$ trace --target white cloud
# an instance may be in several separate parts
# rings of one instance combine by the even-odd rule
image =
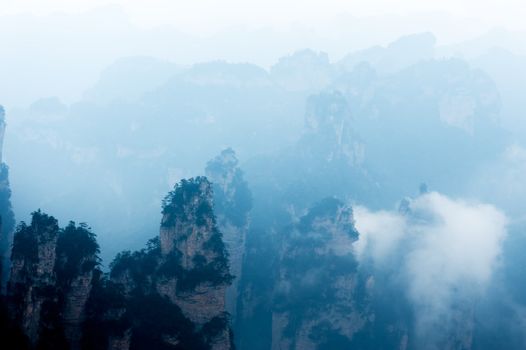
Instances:
[[[460,288],[464,285],[485,286],[489,280],[500,255],[502,242],[505,237],[507,220],[504,214],[491,205],[479,204],[472,204],[461,201],[455,201],[437,193],[431,193],[418,198],[412,203],[411,207],[416,217],[429,217],[422,222],[417,221],[409,225],[410,229],[417,240],[417,244],[407,256],[407,270],[411,280],[411,294],[413,298],[424,302],[439,303],[444,291],[453,288]]]
[[[406,292],[415,309],[415,315],[421,328],[452,318],[458,319],[465,316],[452,306],[457,300],[474,300],[485,290],[499,261],[503,241],[506,237],[507,217],[492,205],[473,203],[449,198],[433,191],[410,201],[411,212],[406,215],[396,212],[371,212],[364,208],[356,208],[355,213],[356,225],[361,236],[357,244],[359,257],[362,261],[370,257],[380,270],[385,258],[391,258],[388,262],[397,261],[400,265],[400,277],[405,279]],[[463,326],[469,324],[464,321]]]
[[[381,263],[388,254],[394,251],[397,245],[405,235],[406,231],[406,221],[404,217],[396,213],[386,211],[372,212],[362,207],[356,207],[354,210],[356,221],[356,227],[360,235],[360,239],[355,244],[356,252],[360,259],[365,258],[365,255],[370,254],[375,262]]]

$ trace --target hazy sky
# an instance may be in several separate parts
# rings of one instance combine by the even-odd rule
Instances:
[[[0,0],[0,75],[3,83],[0,87],[1,103],[8,108],[29,104],[41,97],[57,96],[69,104],[81,98],[84,91],[94,85],[103,69],[121,57],[134,56],[149,56],[186,65],[200,62],[220,59],[232,62],[249,62],[269,68],[278,58],[304,48],[327,52],[332,61],[337,61],[350,52],[378,45],[386,45],[404,35],[426,31],[434,32],[439,46],[454,44],[476,38],[497,27],[513,30],[526,30],[522,20],[526,14],[521,2],[517,0],[488,1],[462,0],[423,1],[409,0],[388,1],[384,0],[353,1],[331,0],[194,0],[190,1],[170,0]],[[502,44],[500,38],[492,38],[488,45]],[[526,38],[523,47],[526,52]]]
[[[118,5],[122,7],[136,24],[150,26],[169,24],[192,31],[201,31],[229,25],[268,25],[298,21],[302,22],[322,19],[345,13],[355,16],[366,16],[392,14],[403,15],[427,12],[446,12],[452,15],[480,20],[495,26],[505,26],[512,29],[525,29],[526,25],[523,20],[526,13],[526,8],[521,0],[502,0],[498,1],[476,0],[445,0],[437,1],[403,0],[392,1],[386,0],[275,0],[197,0],[191,1],[169,0],[12,0],[0,0],[0,14],[11,14],[23,12],[31,12],[37,14],[48,14],[56,11],[79,12],[103,6]]]

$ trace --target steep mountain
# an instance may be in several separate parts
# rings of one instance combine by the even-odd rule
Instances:
[[[312,95],[308,98],[305,104],[304,126],[301,135],[295,144],[271,155],[255,157],[249,160],[245,167],[248,180],[254,190],[254,196],[274,210],[281,210],[290,213],[300,213],[312,203],[328,196],[350,197],[354,200],[367,203],[374,203],[379,197],[377,186],[367,170],[367,151],[366,146],[354,127],[355,123],[349,102],[341,92],[331,90]]]
[[[278,149],[292,140],[301,129],[305,93],[287,91],[271,81],[268,73],[263,68],[249,64],[234,64],[220,61],[199,64],[175,73],[161,62],[144,59],[120,61],[104,73],[99,84],[83,100],[66,106],[53,99],[47,99],[26,110],[13,111],[10,126],[12,132],[7,140],[6,151],[11,163],[13,183],[17,196],[14,202],[17,212],[28,213],[35,207],[46,207],[62,221],[72,219],[88,221],[99,234],[103,260],[110,261],[121,249],[139,249],[157,225],[158,204],[173,183],[192,174],[200,173],[204,164],[228,143],[243,157]],[[65,178],[48,171],[51,157],[55,168],[64,170]],[[116,90],[114,79],[125,79],[126,88]],[[38,177],[32,176],[30,169],[38,169]],[[151,77],[151,81],[139,79],[144,75]],[[44,104],[57,105],[52,108],[42,108]],[[74,206],[65,203],[77,202]]]
[[[434,59],[436,38],[431,32],[424,32],[401,37],[385,47],[377,46],[351,53],[347,55],[336,64],[340,70],[351,72],[357,66],[362,63],[366,62],[382,73],[392,73],[408,67],[421,61]]]
[[[31,224],[21,223],[16,230],[12,253],[12,268],[6,297],[0,305],[0,321],[10,327],[9,341],[17,341],[19,349],[229,349],[233,347],[229,316],[225,306],[225,292],[233,277],[229,271],[228,255],[213,210],[212,184],[204,176],[182,181],[164,199],[160,235],[149,242],[147,248],[140,251],[120,253],[112,263],[110,274],[104,275],[99,268],[99,247],[88,225],[70,222],[65,228],[60,228],[56,219],[39,211],[33,213]]]
[[[91,346],[106,346],[112,349],[141,349],[151,346],[157,349],[187,348],[198,349],[229,349],[233,346],[231,338],[230,321],[225,308],[225,295],[227,287],[233,279],[229,272],[228,255],[215,219],[212,200],[212,185],[205,177],[198,177],[190,180],[182,180],[166,197],[163,203],[163,215],[159,237],[150,241],[147,248],[137,252],[124,252],[119,254],[112,263],[109,278],[98,287],[91,301],[90,308],[92,317],[89,322],[89,337]]]
[[[156,226],[157,203],[175,181],[202,170],[202,165],[226,145],[234,147],[241,159],[272,158],[260,166],[243,165],[247,180],[254,185],[267,179],[279,187],[293,183],[295,170],[309,175],[298,180],[298,191],[288,191],[291,199],[314,183],[314,194],[307,199],[303,208],[323,197],[335,194],[335,188],[353,187],[345,194],[365,204],[386,207],[410,191],[415,184],[425,180],[448,192],[458,191],[466,184],[449,179],[465,177],[467,183],[480,166],[502,151],[501,134],[498,118],[501,95],[487,75],[459,59],[446,60],[433,58],[435,38],[429,32],[402,38],[386,46],[352,54],[345,61],[333,63],[326,54],[306,49],[284,57],[268,70],[252,64],[221,61],[205,62],[186,67],[146,57],[138,57],[118,60],[103,73],[99,82],[80,101],[67,106],[54,99],[42,99],[26,110],[13,110],[9,127],[14,131],[6,141],[16,196],[13,202],[18,212],[27,213],[35,207],[46,207],[62,220],[73,218],[89,221],[100,236],[103,258],[109,261],[120,249],[138,249]],[[316,136],[315,146],[298,149],[298,142],[308,146],[314,124],[305,122],[307,115],[334,120],[333,132],[325,135],[339,141],[341,120],[345,120],[341,147],[334,142],[324,146],[325,155],[310,155],[323,141]],[[330,165],[325,164],[329,156],[341,154],[351,155],[357,167],[349,167],[335,158]],[[54,159],[54,171],[48,171],[50,158]],[[55,172],[67,174],[66,181]],[[436,172],[435,165],[447,170]],[[402,159],[394,154],[407,154]],[[37,177],[31,169],[39,169]]]
[[[306,215],[302,216],[298,223],[284,232],[280,253],[280,259],[273,303],[272,328],[272,349],[315,349],[324,348],[337,349],[352,348],[352,338],[369,320],[368,305],[364,297],[358,272],[353,245],[359,235],[354,226],[352,209],[334,198],[327,198],[313,206]]]
[[[232,279],[229,269],[228,253],[223,242],[222,235],[218,228],[213,210],[212,184],[205,178],[199,177],[188,181],[182,181],[165,199],[164,203],[160,237],[160,245],[163,262],[161,269],[165,271],[157,281],[156,287],[160,295],[166,296],[174,303],[180,307],[184,315],[197,325],[197,327],[205,331],[210,327],[214,326],[214,333],[207,335],[212,343],[212,349],[226,349],[231,348],[228,317],[225,313],[225,292]],[[180,266],[180,271],[170,271],[169,269],[176,261]]]
[[[245,253],[245,242],[249,224],[249,214],[251,209],[252,203],[251,193],[246,182],[243,177],[243,173],[239,167],[235,152],[230,148],[224,150],[216,157],[207,163],[205,172],[208,179],[213,183],[214,205],[218,225],[220,230],[223,234],[223,239],[230,258],[230,271],[234,278],[226,293],[226,308],[232,318],[233,325],[236,321],[237,309],[237,302],[239,295],[239,282],[242,275],[242,266]]]
[[[458,59],[440,59],[420,62],[388,75],[383,75],[369,64],[358,65],[350,74],[340,76],[332,87],[342,94],[350,107],[354,128],[363,141],[367,168],[381,191],[382,206],[391,205],[399,198],[412,191],[414,184],[425,180],[446,192],[461,192],[473,178],[483,165],[493,162],[506,147],[506,132],[499,118],[501,106],[500,94],[494,81],[485,73]],[[454,177],[463,181],[451,181]],[[436,171],[437,167],[445,171]]]
[[[11,205],[11,192],[9,180],[9,168],[2,160],[5,129],[6,127],[5,116],[5,112],[2,106],[0,106],[0,289],[3,290],[7,280],[9,272],[9,251],[12,243],[15,220]]]
[[[60,229],[55,218],[38,211],[33,214],[30,226],[22,222],[18,227],[13,242],[11,276],[8,284],[7,303],[12,322],[20,328],[32,348],[53,349],[81,349],[82,325],[85,320],[85,307],[90,294],[93,279],[98,262],[99,247],[95,240],[95,235],[83,224],[78,226],[71,222],[65,229]]]
[[[297,51],[290,55],[280,58],[278,62],[270,68],[270,74],[273,80],[280,86],[289,91],[304,91],[315,92],[326,87],[334,79],[335,69],[330,63],[328,55],[323,52],[316,52],[312,50],[306,49],[305,50]]]
[[[254,205],[251,215],[251,224],[247,233],[246,252],[240,284],[240,298],[238,302],[238,320],[235,332],[238,347],[243,348],[254,346],[258,349],[267,349],[277,345],[272,340],[275,315],[272,310],[274,305],[276,284],[279,278],[282,261],[281,256],[286,233],[285,228],[295,227],[311,206],[322,198],[331,197],[340,197],[347,201],[374,202],[378,197],[376,187],[365,168],[364,149],[363,144],[353,128],[353,122],[348,103],[343,95],[335,90],[312,95],[307,101],[303,133],[295,144],[279,153],[267,156],[255,157],[244,165],[254,198]],[[255,344],[251,341],[255,336],[263,340]]]

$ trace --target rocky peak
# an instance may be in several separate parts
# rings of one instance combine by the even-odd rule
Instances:
[[[289,91],[313,91],[326,86],[332,81],[334,74],[334,70],[330,63],[328,55],[323,52],[316,52],[312,50],[307,49],[298,51],[290,55],[280,58],[278,62],[270,68],[270,73],[273,81]]]
[[[327,133],[335,136],[350,119],[350,111],[344,96],[341,93],[337,92],[325,92],[315,95],[310,96],[307,101],[305,125],[307,132],[312,132]]]
[[[180,255],[183,269],[191,269],[202,264],[208,264],[214,259],[225,253],[221,235],[216,226],[212,200],[212,185],[204,176],[188,180],[182,180],[166,197],[163,202],[163,217],[161,222],[160,243],[163,256],[176,253]]]
[[[346,99],[339,91],[327,91],[308,97],[306,108],[305,129],[302,144],[315,155],[320,156],[329,162],[334,161],[343,160],[350,165],[359,165],[363,163],[364,157],[364,145],[359,141],[352,128],[350,110]]]
[[[248,185],[244,179],[243,174],[238,165],[238,160],[234,151],[230,148],[224,150],[216,157],[208,162],[205,171],[208,178],[213,184],[214,198],[214,207],[219,224],[222,228],[227,225],[233,225],[239,227],[243,227],[247,226],[248,216],[252,206],[252,197]]]
[[[5,291],[5,288],[10,269],[9,252],[12,241],[12,237],[15,224],[14,214],[12,210],[10,198],[11,197],[11,193],[9,181],[9,169],[6,164],[2,162],[3,146],[5,127],[5,113],[4,109],[0,104],[0,290]]]
[[[353,244],[358,238],[358,233],[355,229],[352,208],[333,198],[327,198],[314,205],[301,219],[299,223],[285,232],[280,255],[278,278],[275,289],[274,309],[272,317],[272,349],[305,349],[328,348],[350,346],[354,334],[363,328],[367,320],[367,312],[361,309],[358,295],[359,285],[363,284],[357,273],[357,262],[354,255]],[[326,342],[337,337],[342,343],[337,345]]]
[[[10,316],[34,346],[38,343],[42,329],[41,325],[43,323],[42,317],[46,308],[45,302],[47,299],[45,291],[52,289],[56,281],[54,268],[56,253],[56,244],[59,232],[59,228],[56,219],[39,211],[32,214],[31,225],[21,223],[17,229],[14,239],[12,251],[11,276],[8,285],[8,296]]]
[[[59,228],[57,220],[53,217],[43,213],[41,211],[33,212],[31,223],[29,226],[23,222],[19,226],[15,235],[12,252],[12,260],[11,283],[13,284],[31,279],[40,284],[44,284],[54,283],[55,279],[55,273],[54,269],[56,254],[56,246],[59,233]],[[15,286],[11,284],[11,289]]]
[[[224,193],[227,198],[232,198],[232,193],[235,189],[232,184],[239,171],[238,167],[238,161],[235,153],[233,149],[227,148],[220,153],[217,157],[207,163],[207,166],[205,171],[206,175],[214,185],[214,187],[218,187],[220,191]],[[216,192],[214,196],[218,196]]]
[[[93,323],[110,325],[110,330],[106,335],[111,348],[118,349],[136,348],[142,344],[155,344],[162,348],[176,345],[185,348],[196,348],[228,349],[232,347],[229,319],[225,309],[225,291],[233,277],[229,274],[228,254],[222,240],[222,235],[217,226],[213,208],[213,195],[212,184],[204,177],[197,177],[179,182],[163,201],[163,215],[159,237],[150,241],[147,248],[137,252],[125,252],[118,255],[111,266],[110,280],[97,293],[107,294],[112,293],[117,295],[119,301],[113,305],[107,305],[101,316],[95,315]],[[116,323],[123,326],[116,330],[111,325]],[[146,309],[143,305],[151,305],[151,309]],[[169,315],[165,313],[171,310]]]
[[[88,226],[84,224],[77,226],[74,222],[70,222],[66,228],[62,231],[57,242],[57,257],[55,265],[55,269],[57,277],[57,285],[61,290],[64,300],[62,307],[61,322],[64,328],[65,337],[69,341],[71,349],[80,349],[82,334],[82,325],[86,318],[86,305],[90,296],[94,278],[96,273],[95,269],[99,262],[98,254],[99,252],[99,247],[95,239],[95,235],[91,232]]]
[[[8,288],[8,304],[10,317],[29,341],[32,347],[47,348],[65,347],[71,349],[80,349],[83,323],[85,319],[85,307],[90,294],[94,272],[98,264],[98,245],[95,240],[95,236],[85,224],[77,226],[72,222],[64,229],[60,229],[55,218],[37,210],[33,213],[30,226],[23,222],[19,225],[15,233],[12,251],[12,270]]]
[[[194,323],[198,329],[206,329],[216,323],[213,339],[209,341],[212,347],[218,349],[230,348],[231,344],[228,321],[225,315],[225,294],[227,286],[233,281],[229,269],[228,253],[226,249],[214,215],[212,198],[213,194],[212,185],[205,177],[197,177],[192,179],[182,181],[168,194],[163,203],[163,216],[160,237],[161,251],[164,257],[163,266],[168,266],[176,261],[180,264],[179,272],[173,270],[168,273],[163,273],[163,278],[158,279],[157,288],[160,294],[166,296],[181,308],[182,313]]]
[[[300,229],[304,234],[322,233],[326,233],[325,238],[332,238],[336,235],[341,234],[346,235],[352,241],[358,240],[358,233],[354,226],[354,220],[352,208],[349,206],[344,204],[335,198],[330,197],[322,200],[314,205],[300,220]]]
[[[216,157],[207,163],[205,172],[207,176],[213,184],[214,202],[214,207],[219,228],[223,234],[223,238],[225,245],[230,257],[230,269],[234,279],[232,283],[226,291],[226,308],[235,323],[237,312],[237,304],[239,283],[242,273],[242,264],[245,251],[245,243],[249,222],[249,215],[252,205],[252,196],[241,170],[238,166],[238,161],[235,152],[230,148],[224,150]]]

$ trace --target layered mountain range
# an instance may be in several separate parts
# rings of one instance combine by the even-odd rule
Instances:
[[[520,236],[512,248],[503,245],[508,223],[504,215],[490,205],[452,199],[421,185],[420,194],[410,195],[422,180],[448,194],[460,192],[474,177],[475,172],[497,159],[505,148],[505,133],[497,119],[501,101],[497,88],[489,76],[458,59],[432,60],[434,39],[425,34],[352,55],[337,63],[330,63],[326,55],[305,50],[283,58],[267,72],[250,64],[204,63],[184,68],[145,59],[125,61],[108,71],[84,102],[66,107],[53,98],[36,102],[25,114],[19,111],[13,145],[19,167],[48,168],[49,154],[73,181],[65,181],[50,172],[39,177],[47,186],[41,194],[32,184],[33,173],[18,171],[16,179],[24,178],[25,206],[34,192],[36,207],[56,208],[59,216],[94,218],[97,230],[76,221],[61,225],[56,217],[38,210],[16,227],[11,207],[7,165],[0,168],[0,208],[3,293],[0,304],[0,333],[16,349],[351,349],[461,349],[522,348],[525,343],[521,327],[524,309],[524,290],[509,280],[521,281],[523,262]],[[146,86],[137,84],[112,96],[118,79],[142,79],[151,78]],[[150,222],[159,226],[159,202],[168,184],[172,188],[162,201],[159,234],[152,233]],[[414,40],[421,48],[417,58],[405,57]],[[506,154],[515,161],[524,158],[519,146]],[[121,246],[138,247],[101,260]],[[514,248],[513,262],[502,258]],[[128,75],[139,67],[146,69],[138,76]],[[153,236],[145,245],[136,241]],[[5,126],[3,110],[0,137]]]
[[[87,225],[70,222],[66,227],[60,228],[55,218],[39,211],[33,213],[30,224],[21,223],[16,229],[11,257],[11,271],[6,295],[4,299],[10,324],[16,331],[19,348],[77,349],[94,348],[123,349],[138,349],[150,346],[157,348],[198,348],[231,349],[231,334],[229,318],[225,308],[225,293],[232,280],[229,270],[228,255],[212,209],[212,186],[204,177],[181,181],[165,199],[160,235],[149,242],[147,248],[140,251],[120,253],[112,263],[109,273],[103,274],[99,266],[99,248],[94,234]]]

